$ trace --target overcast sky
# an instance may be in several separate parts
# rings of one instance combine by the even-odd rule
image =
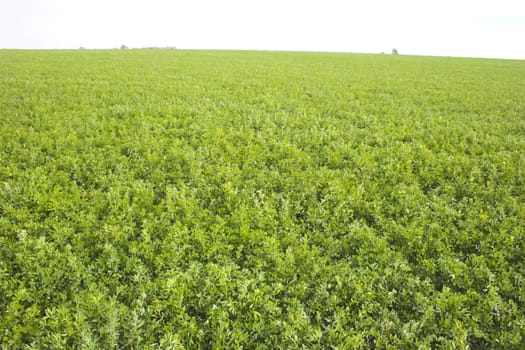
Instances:
[[[525,0],[426,0],[370,0],[366,1],[338,0],[186,0],[0,0],[0,48],[115,48],[123,44],[132,47],[169,46],[186,49],[238,49],[367,52],[371,53],[388,52],[395,48],[403,54],[511,58],[525,59]]]

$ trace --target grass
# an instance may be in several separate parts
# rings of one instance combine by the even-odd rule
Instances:
[[[136,348],[383,349],[492,348],[521,349],[525,341],[525,78],[525,61],[320,53],[154,50],[0,51],[0,346],[4,348]]]

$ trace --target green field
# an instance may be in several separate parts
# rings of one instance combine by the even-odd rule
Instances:
[[[0,51],[0,349],[460,349],[525,349],[525,61],[321,53],[150,50]]]

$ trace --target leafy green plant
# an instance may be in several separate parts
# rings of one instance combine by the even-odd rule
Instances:
[[[525,260],[525,162],[523,61],[316,53],[191,51],[177,50],[0,51],[0,341],[0,347],[8,349],[124,348],[129,349],[238,348],[281,349],[391,349],[492,348],[521,349],[525,340]]]

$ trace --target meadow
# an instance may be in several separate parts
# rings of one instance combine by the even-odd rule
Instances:
[[[136,50],[0,51],[0,349],[524,349],[525,340],[525,61],[357,54],[226,51]]]

